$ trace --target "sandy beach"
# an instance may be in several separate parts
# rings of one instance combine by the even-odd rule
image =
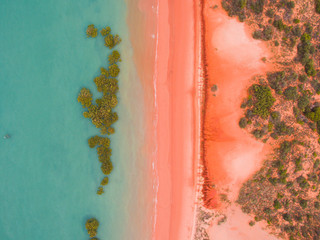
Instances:
[[[128,8],[136,8],[128,18],[128,22],[130,26],[135,58],[139,76],[145,89],[146,94],[154,94],[154,104],[147,103],[153,108],[147,109],[146,114],[153,114],[154,120],[150,130],[151,136],[155,126],[155,147],[156,154],[153,158],[156,182],[154,182],[156,202],[154,217],[155,226],[153,239],[191,239],[192,232],[195,188],[194,183],[193,161],[194,155],[194,110],[195,105],[194,90],[194,21],[193,17],[194,11],[192,1],[186,2],[181,0],[169,1],[153,1],[142,0],[134,2],[128,1]],[[144,42],[140,39],[144,35]],[[142,27],[136,28],[137,24]]]
[[[159,35],[158,50],[158,61],[156,73],[157,75],[157,88],[158,122],[157,128],[159,188],[158,196],[157,219],[155,235],[155,239],[191,239],[193,219],[194,201],[194,175],[193,170],[194,144],[194,74],[194,21],[193,17],[194,11],[192,1],[173,0],[175,1],[159,1],[159,24],[158,31]]]

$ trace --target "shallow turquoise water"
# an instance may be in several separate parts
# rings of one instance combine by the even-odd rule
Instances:
[[[2,0],[0,10],[0,200],[0,239],[43,239],[48,240],[67,239],[88,239],[84,226],[86,219],[93,216],[99,219],[100,225],[98,236],[101,240],[149,239],[152,222],[149,214],[152,206],[148,198],[148,164],[140,150],[143,146],[144,130],[142,90],[132,62],[132,54],[125,20],[126,6],[123,0]],[[95,192],[102,177],[95,150],[89,149],[87,139],[98,132],[90,122],[82,117],[82,107],[75,101],[79,90],[84,86],[94,89],[93,78],[98,74],[100,66],[106,66],[106,58],[108,51],[103,45],[103,39],[87,39],[85,35],[86,26],[93,23],[100,28],[108,25],[112,27],[113,33],[118,33],[122,38],[121,50],[123,61],[121,65],[119,106],[118,111],[120,120],[116,124],[116,133],[112,138],[114,170],[110,176],[110,180],[103,196],[97,196]],[[12,135],[10,139],[1,139],[6,134]]]

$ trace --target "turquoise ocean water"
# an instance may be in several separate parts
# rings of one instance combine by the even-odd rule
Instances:
[[[148,161],[141,152],[144,140],[144,115],[143,92],[132,61],[132,55],[126,23],[126,6],[124,0],[2,0],[0,4],[0,169],[0,240],[24,240],[38,239],[51,240],[72,240],[89,239],[84,226],[87,218],[96,217],[100,222],[98,236],[100,240],[137,240],[150,239],[152,203],[149,198]],[[88,40],[85,35],[86,26],[92,23],[100,28],[108,25],[112,27],[113,33],[119,34],[123,40],[118,48],[122,54],[121,72],[119,79],[120,86],[118,111],[119,119],[115,126],[116,134],[112,136],[112,142],[114,170],[110,176],[109,185],[105,187],[105,194],[101,196],[95,194],[102,177],[96,151],[87,147],[87,139],[92,136],[98,134],[98,130],[86,119],[82,115],[83,110],[76,100],[80,87],[88,87],[94,91],[93,78],[98,75],[101,66],[107,66],[106,58],[109,51],[104,47],[102,38]],[[2,139],[5,134],[11,134],[11,139]]]

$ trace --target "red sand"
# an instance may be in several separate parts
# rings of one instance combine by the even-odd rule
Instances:
[[[250,84],[249,80],[254,74],[263,73],[268,68],[261,60],[262,57],[267,57],[268,55],[261,42],[252,39],[244,24],[238,22],[234,19],[229,18],[222,9],[213,10],[209,7],[220,1],[214,1],[206,4],[204,8],[205,26],[205,37],[206,59],[208,79],[207,84],[204,123],[204,159],[206,166],[209,181],[216,185],[225,186],[233,185],[240,186],[260,165],[265,153],[263,143],[257,141],[239,127],[238,123],[243,114],[240,105],[243,98],[246,97],[246,89]],[[207,200],[208,207],[217,207],[214,205],[210,205],[210,201],[217,196],[207,194]],[[218,91],[214,95],[210,88],[217,83]]]
[[[194,74],[193,70],[194,64],[194,36],[193,2],[181,0],[159,0],[157,26],[158,34],[158,44],[155,52],[153,45],[157,40],[157,34],[153,20],[157,5],[156,1],[142,0],[127,1],[129,10],[128,21],[130,28],[130,35],[134,50],[134,57],[140,79],[147,95],[145,99],[150,99],[148,94],[153,93],[154,76],[156,83],[155,101],[157,105],[156,109],[147,109],[145,113],[149,114],[155,111],[157,124],[156,128],[157,136],[157,158],[156,167],[159,185],[157,198],[155,230],[153,238],[161,240],[168,239],[191,239],[191,234],[193,222],[194,196],[195,192],[194,185],[193,165],[194,143],[194,113],[193,82]],[[156,54],[156,62],[153,61]]]
[[[205,46],[208,81],[206,88],[206,98],[204,120],[204,161],[206,173],[205,201],[207,208],[217,208],[227,215],[227,222],[220,225],[213,224],[209,231],[210,239],[221,240],[277,239],[262,230],[262,226],[258,224],[252,228],[248,224],[250,217],[242,213],[239,206],[235,205],[227,209],[219,209],[219,194],[221,189],[228,189],[228,196],[231,201],[236,200],[241,186],[260,166],[270,147],[259,142],[239,127],[238,123],[243,114],[240,105],[243,98],[247,95],[246,91],[250,84],[250,78],[256,74],[263,74],[269,67],[261,61],[261,57],[268,57],[268,52],[263,43],[252,39],[249,29],[242,23],[228,17],[224,10],[220,6],[220,0],[206,1],[203,12],[205,22]],[[216,83],[219,90],[214,95],[211,88]],[[211,9],[216,3],[220,9]]]
[[[158,131],[158,161],[159,183],[156,230],[154,238],[159,240],[170,239],[191,239],[193,220],[194,196],[193,161],[194,147],[194,100],[193,96],[194,62],[194,21],[193,17],[194,11],[192,1],[177,0],[164,1],[159,1],[159,26],[158,30],[159,36],[158,52],[157,77]]]

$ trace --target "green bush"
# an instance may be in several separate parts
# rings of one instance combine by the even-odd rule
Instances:
[[[265,134],[266,133],[262,130],[256,129],[251,133],[258,139],[261,139]]]
[[[313,168],[316,169],[318,168],[320,164],[320,160],[318,159],[316,159],[314,163]]]
[[[272,9],[268,9],[265,13],[266,16],[270,18],[273,18],[275,14],[274,10]]]
[[[290,222],[292,220],[290,214],[286,213],[285,212],[282,216],[284,220]]]
[[[263,35],[262,31],[260,30],[255,30],[253,33],[252,37],[255,39],[262,39]]]
[[[300,23],[300,20],[296,18],[292,20],[294,21],[293,22],[296,24]]]
[[[279,30],[280,31],[284,30],[285,29],[285,25],[282,20],[283,19],[277,19],[276,21],[276,18],[273,22],[273,26]]]
[[[121,61],[120,53],[119,52],[115,50],[116,51],[114,51],[109,55],[108,60],[110,65],[114,64]]]
[[[308,22],[304,24],[305,28],[305,32],[310,35],[311,35],[313,31],[313,27],[310,22]]]
[[[306,74],[302,74],[298,76],[300,77],[298,78],[300,82],[304,83],[308,80],[308,76]]]
[[[320,0],[315,0],[315,9],[316,13],[319,13],[320,15]]]
[[[95,28],[94,24],[92,24],[88,26],[86,31],[87,37],[89,37],[93,38],[97,37],[98,33],[98,29],[96,28]]]
[[[301,41],[298,45],[297,49],[298,53],[298,58],[300,62],[304,65],[307,63],[310,58],[311,54],[312,45],[310,41],[311,41],[311,37],[309,34],[305,33],[301,36],[300,41]]]
[[[283,88],[287,86],[287,82],[285,78],[286,76],[284,71],[278,71],[276,72],[268,72],[267,75],[267,79],[270,86],[270,87],[276,91],[276,93],[281,93]]]
[[[299,25],[294,27],[293,26],[292,30],[291,30],[293,35],[297,37],[301,37],[302,33],[302,31]]]
[[[93,218],[87,220],[85,226],[90,237],[91,238],[96,236],[98,227],[99,227],[99,223],[97,219]]]
[[[295,2],[293,1],[289,1],[288,3],[287,1],[287,6],[289,9],[293,9],[295,6]]]
[[[280,154],[280,158],[282,159],[286,159],[287,155],[288,155],[292,148],[292,142],[286,141],[285,141],[281,143],[280,146],[279,150]]]
[[[272,95],[270,88],[266,86],[255,84],[251,86],[250,91],[252,91],[252,96],[253,94],[254,100],[253,113],[265,119],[269,116],[271,107],[272,107],[275,101],[275,99]]]
[[[320,107],[314,107],[311,111],[305,112],[306,117],[310,119],[312,121],[316,122],[320,121]]]
[[[274,199],[274,204],[273,205],[275,209],[280,209],[282,206],[280,202],[276,199],[275,201]]]
[[[109,180],[107,176],[103,178],[101,182],[101,185],[104,186],[108,184]]]
[[[274,112],[271,112],[270,116],[270,120],[275,123],[276,122],[280,121],[281,120],[281,116],[280,112],[276,111],[272,111]]]
[[[310,185],[307,180],[307,178],[306,180],[303,176],[299,176],[296,180],[300,187],[300,188],[305,189],[309,188],[310,186]]]
[[[289,136],[292,135],[292,134],[294,130],[292,127],[287,126],[285,122],[283,121],[276,123],[274,128],[274,132],[278,135],[281,136],[285,136],[285,135]]]
[[[307,208],[308,202],[308,201],[304,199],[300,199],[299,203],[300,205],[303,209]]]
[[[262,34],[263,34],[263,38],[262,39],[266,41],[271,40],[273,36],[273,30],[272,26],[267,26],[265,27],[264,28]]]
[[[308,76],[315,76],[317,72],[314,67],[314,64],[313,59],[308,59],[305,65],[305,71]]]
[[[256,0],[255,2],[251,2],[250,8],[252,9],[255,14],[260,14],[262,13],[264,8],[265,0]]]
[[[246,118],[244,117],[240,119],[239,124],[240,128],[245,128],[246,127],[248,123]]]
[[[309,106],[310,102],[310,100],[309,96],[308,96],[304,94],[305,95],[300,96],[298,99],[298,104],[297,104],[299,109],[302,109],[300,110],[305,111],[306,107]]]
[[[297,87],[289,87],[285,89],[283,93],[287,101],[288,100],[296,100],[298,97],[299,96],[297,91]]]
[[[254,226],[255,224],[255,222],[254,221],[250,221],[249,224],[250,226]]]

